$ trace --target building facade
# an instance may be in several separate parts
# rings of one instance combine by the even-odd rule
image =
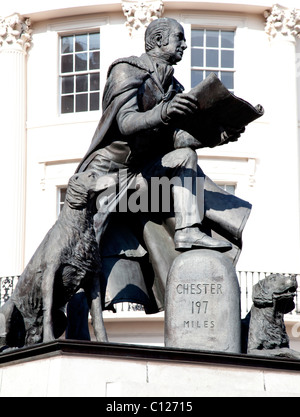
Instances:
[[[266,110],[264,116],[249,126],[238,142],[212,149],[208,148],[198,151],[200,165],[206,174],[227,190],[252,203],[253,209],[243,235],[244,247],[237,266],[242,294],[242,315],[250,309],[252,284],[270,272],[300,274],[300,188],[299,184],[300,56],[300,9],[286,0],[277,5],[268,0],[196,1],[183,2],[166,0],[88,1],[72,0],[44,2],[29,1],[25,3],[16,0],[0,7],[0,66],[1,206],[0,226],[1,234],[1,256],[0,269],[2,302],[13,288],[13,277],[20,275],[36,248],[56,219],[63,201],[66,185],[88,147],[101,115],[101,98],[108,68],[113,60],[122,56],[139,55],[144,52],[144,30],[151,20],[161,16],[176,18],[184,27],[188,46],[183,59],[176,67],[175,75],[187,91],[211,72],[215,72],[232,92],[253,104],[262,104]],[[137,305],[118,306],[118,314],[105,313],[111,341],[163,344],[163,313],[147,317]],[[294,345],[299,341],[298,316],[296,311],[287,320]]]

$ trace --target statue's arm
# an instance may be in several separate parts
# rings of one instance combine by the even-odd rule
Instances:
[[[162,101],[151,109],[143,112],[141,112],[139,108],[137,94],[133,96],[130,100],[121,107],[116,117],[120,132],[124,135],[131,135],[142,131],[162,127],[160,126],[172,124],[175,129],[176,122],[197,111],[198,107],[195,98],[188,94],[178,93],[171,101],[167,102]]]
[[[116,118],[119,129],[122,135],[131,135],[145,130],[149,130],[160,127],[166,124],[166,121],[163,120],[162,112],[163,110],[164,102],[160,103],[150,110],[143,112],[139,110],[137,94],[121,107],[117,114]]]

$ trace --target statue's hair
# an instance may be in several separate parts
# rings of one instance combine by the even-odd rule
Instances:
[[[155,48],[158,39],[161,39],[162,43],[164,46],[168,44],[169,40],[170,28],[172,23],[179,23],[175,19],[169,18],[159,18],[152,21],[147,28],[145,34],[145,48],[146,52],[147,52]]]

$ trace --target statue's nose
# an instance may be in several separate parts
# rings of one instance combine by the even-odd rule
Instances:
[[[297,279],[295,275],[292,276],[291,275],[288,281],[288,282],[290,286],[295,288],[296,290],[298,287]]]

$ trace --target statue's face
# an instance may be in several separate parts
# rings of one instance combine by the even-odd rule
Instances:
[[[184,51],[187,47],[183,27],[179,23],[175,22],[170,25],[169,43],[166,45],[160,45],[160,51],[161,55],[171,64],[175,64],[181,60],[183,56]]]

